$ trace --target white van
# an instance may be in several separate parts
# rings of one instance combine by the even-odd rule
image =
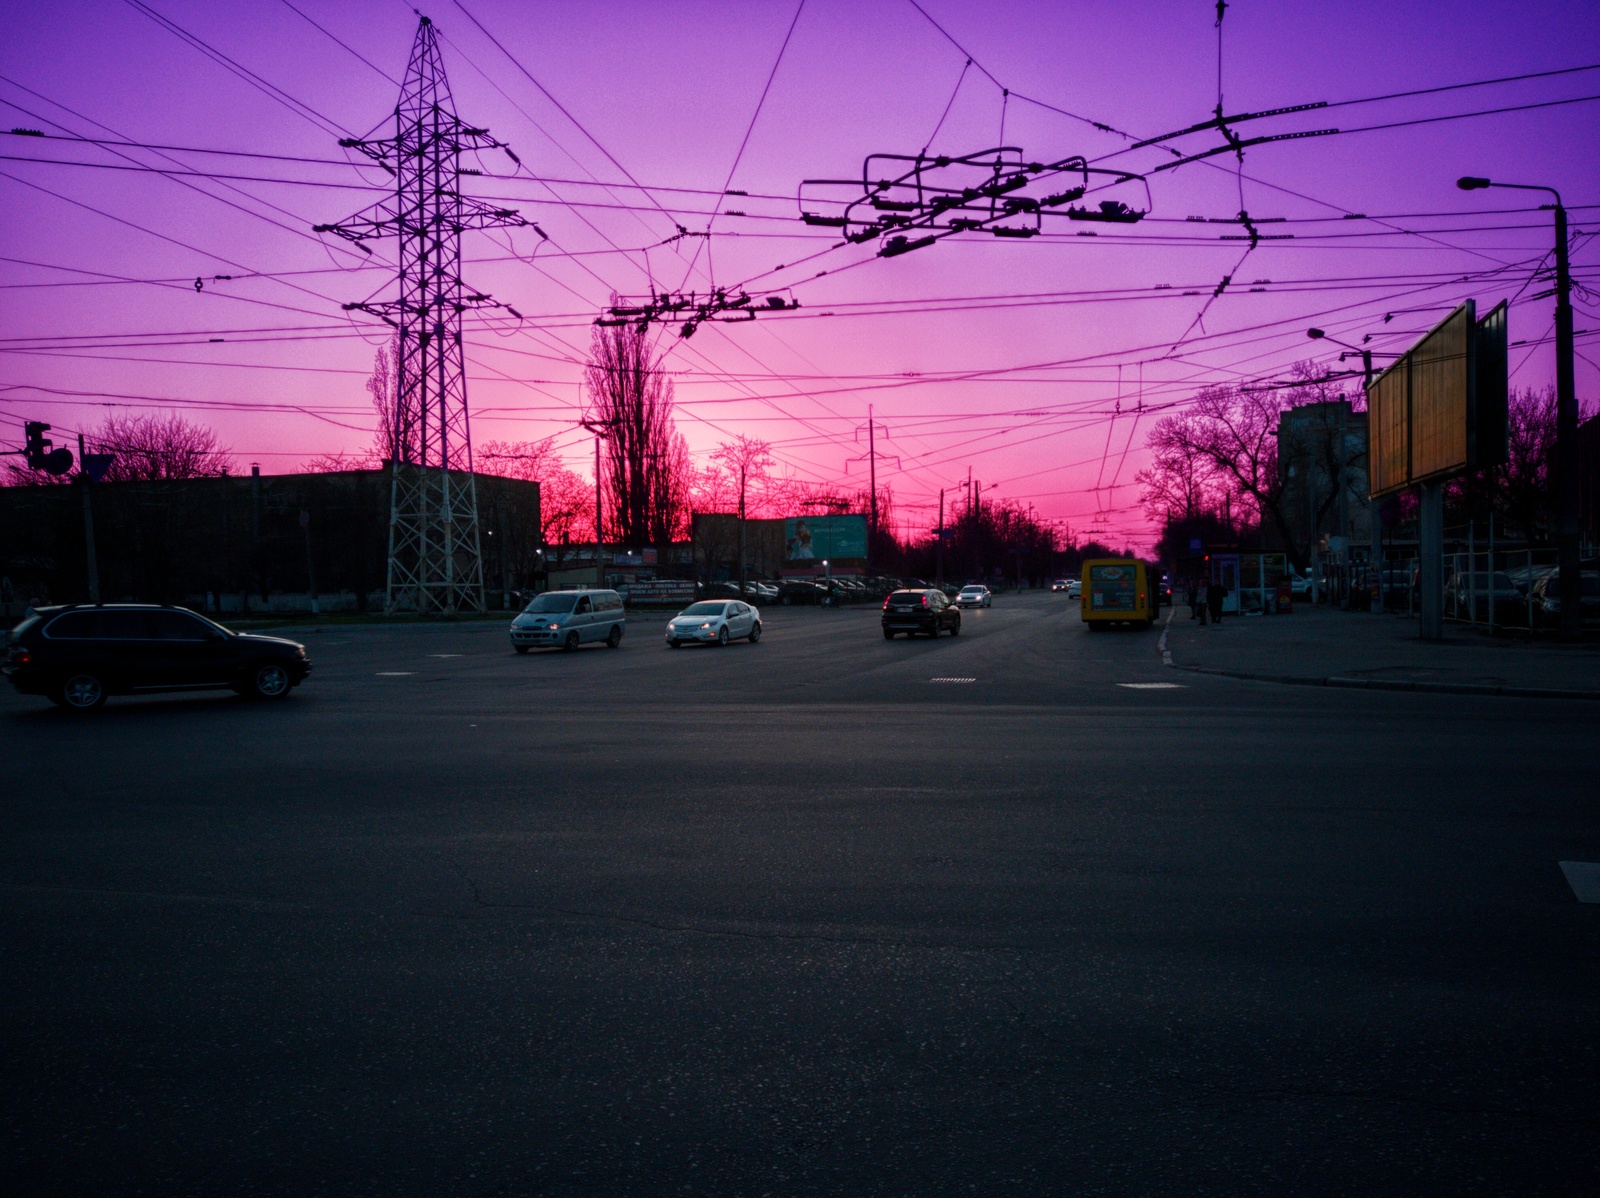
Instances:
[[[602,589],[547,591],[535,597],[513,621],[509,633],[513,648],[519,655],[534,647],[559,647],[566,651],[574,650],[584,643],[603,642],[612,649],[620,645],[627,624],[622,597],[614,590]]]

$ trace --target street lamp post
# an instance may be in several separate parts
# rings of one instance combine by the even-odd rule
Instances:
[[[1493,187],[1546,192],[1554,197],[1554,204],[1541,206],[1553,209],[1555,230],[1556,290],[1555,332],[1556,340],[1557,431],[1555,455],[1557,482],[1557,541],[1559,572],[1559,631],[1563,640],[1579,640],[1582,628],[1579,532],[1577,425],[1578,412],[1575,391],[1573,318],[1570,296],[1567,213],[1558,190],[1547,186],[1495,182],[1486,178],[1469,176],[1458,179],[1458,188],[1468,191]]]
[[[1342,552],[1347,568],[1349,561],[1348,465],[1346,442],[1346,412],[1342,407],[1339,412],[1337,506],[1340,534],[1346,547]],[[1322,329],[1312,328],[1307,330],[1308,337],[1319,340],[1324,339],[1342,347],[1349,353],[1340,353],[1341,361],[1351,354],[1359,355],[1363,363],[1365,388],[1370,388],[1373,374],[1372,352],[1364,347],[1358,347],[1328,335]],[[1375,570],[1381,560],[1381,524],[1376,503],[1369,502],[1369,507],[1372,543],[1372,562]],[[1345,605],[1348,606],[1349,593],[1347,576]],[[1369,453],[1371,432],[1369,427]]]

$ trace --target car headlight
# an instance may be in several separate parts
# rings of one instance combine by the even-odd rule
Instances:
[[[560,626],[558,623],[551,623],[547,625],[548,630],[555,631],[559,630]]]
[[[708,630],[713,627],[712,623],[708,622],[700,625],[700,630]]]

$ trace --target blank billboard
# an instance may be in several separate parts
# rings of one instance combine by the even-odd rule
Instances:
[[[1468,299],[1368,386],[1370,492],[1376,499],[1421,483],[1438,481],[1505,461],[1506,445],[1506,305],[1500,304],[1481,323],[1476,320],[1474,302]]]

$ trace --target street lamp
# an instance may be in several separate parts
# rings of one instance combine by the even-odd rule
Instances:
[[[1340,353],[1340,360],[1343,361],[1347,356],[1358,355],[1362,358],[1366,386],[1370,387],[1372,380],[1372,352],[1367,349],[1355,346],[1329,335],[1323,329],[1311,328],[1307,330],[1307,337],[1316,340],[1325,339],[1350,351],[1350,353]]]
[[[1573,318],[1570,296],[1567,213],[1558,190],[1547,186],[1495,182],[1483,177],[1463,176],[1456,184],[1463,191],[1497,188],[1548,192],[1555,202],[1541,207],[1553,209],[1555,230],[1556,288],[1555,332],[1556,340],[1557,431],[1555,453],[1555,470],[1557,477],[1557,540],[1559,571],[1559,629],[1562,640],[1579,640],[1582,627],[1579,539],[1578,461],[1577,438],[1578,409],[1575,393]]]

